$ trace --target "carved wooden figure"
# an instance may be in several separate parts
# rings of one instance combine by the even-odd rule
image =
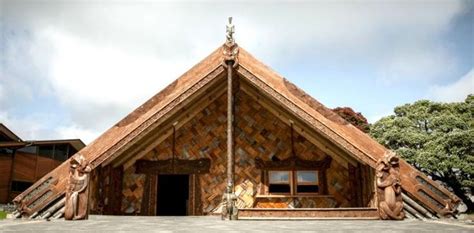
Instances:
[[[394,152],[390,152],[385,154],[383,158],[378,161],[376,167],[376,182],[378,190],[379,210],[380,218],[386,220],[390,219],[393,220],[401,220],[405,217],[403,210],[403,204],[401,192],[401,185],[399,167],[399,158]]]
[[[223,196],[223,200],[222,201],[223,205],[221,215],[221,219],[224,220],[228,219],[229,220],[238,220],[238,209],[235,204],[237,200],[237,196],[233,193],[232,188],[232,184],[229,183],[226,188],[226,192]]]
[[[84,220],[88,218],[88,214],[89,208],[88,209],[89,188],[88,190],[91,168],[88,163],[83,156],[79,154],[79,155],[72,158],[70,162],[69,178],[66,193],[66,199],[64,216],[66,220]]]

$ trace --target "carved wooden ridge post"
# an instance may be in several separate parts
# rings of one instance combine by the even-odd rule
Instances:
[[[403,202],[402,198],[400,176],[399,159],[397,155],[393,152],[388,152],[377,162],[376,169],[376,180],[378,200],[378,205],[380,218],[386,220],[402,220],[405,216],[403,210]]]
[[[232,23],[232,17],[229,17],[229,23],[226,27],[226,41],[223,52],[224,57],[223,64],[227,69],[227,82],[228,86],[227,95],[228,96],[227,101],[227,184],[225,192],[223,195],[222,219],[237,220],[238,218],[238,209],[236,206],[236,197],[234,191],[234,132],[234,107],[233,78],[232,76],[233,70],[238,64],[237,57],[238,51],[238,47],[234,40],[233,35],[235,31],[235,27]]]
[[[91,168],[89,164],[81,154],[78,154],[71,159],[70,164],[69,178],[67,186],[66,194],[65,209],[64,216],[66,220],[83,220],[88,219],[89,209],[89,183]]]

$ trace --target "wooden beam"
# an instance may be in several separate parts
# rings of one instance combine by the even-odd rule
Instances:
[[[301,170],[310,169],[323,170],[329,167],[332,160],[331,156],[327,156],[323,159],[318,161],[311,161],[303,160],[297,157],[291,157],[287,159],[279,161],[265,161],[260,158],[255,158],[255,165],[257,169],[268,170]]]
[[[167,138],[172,135],[172,130],[171,126],[166,127],[162,125],[159,131],[152,134],[156,137],[150,137],[146,142],[136,148],[139,148],[133,152],[126,155],[113,164],[115,167],[124,163],[124,169],[131,167],[136,161],[144,156],[149,152],[155,148]],[[174,128],[179,129],[212,103],[226,93],[226,88],[223,86],[219,86],[215,90],[202,98],[188,109],[188,111],[181,113],[181,117],[173,118],[178,122]]]
[[[295,131],[306,138],[309,141],[315,145],[324,152],[332,157],[342,165],[347,169],[350,162],[353,166],[357,166],[357,160],[355,159],[339,148],[335,146],[328,140],[317,134],[317,133],[304,123],[300,121],[293,115],[280,106],[278,106],[274,103],[268,97],[261,94],[253,87],[248,84],[243,80],[241,83],[241,90],[253,98],[268,111],[288,125],[290,125],[290,119],[297,121],[293,125]]]
[[[174,159],[176,160],[171,159],[154,161],[144,160],[139,160],[135,162],[136,169],[135,173],[150,174],[202,174],[209,173],[211,162],[209,158],[203,158],[205,159],[188,160]]]

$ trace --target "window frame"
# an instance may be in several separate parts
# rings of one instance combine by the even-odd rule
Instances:
[[[320,170],[314,169],[315,170],[311,170],[307,169],[308,170],[294,170],[295,178],[294,188],[295,192],[294,193],[298,195],[299,194],[304,194],[302,195],[311,194],[320,194],[321,190],[320,187]],[[298,180],[298,172],[311,172],[316,173],[316,182],[301,182],[301,184]],[[318,190],[317,192],[298,192],[298,186],[317,186]]]
[[[323,196],[328,194],[326,173],[331,165],[332,159],[330,156],[326,156],[320,160],[303,160],[298,157],[293,157],[279,161],[266,161],[257,157],[255,160],[255,165],[257,169],[260,169],[261,173],[261,186],[258,191],[258,196],[273,196],[277,197],[298,196]],[[297,193],[295,189],[295,175],[296,171],[318,171],[318,192],[303,192]],[[286,171],[290,172],[291,177],[291,192],[282,194],[282,193],[269,192],[269,171]]]
[[[292,194],[293,192],[293,184],[292,186],[293,180],[293,176],[292,171],[286,170],[271,170],[267,171],[267,178],[268,176],[267,183],[268,193],[280,195],[285,195]],[[270,180],[271,175],[269,174],[272,172],[287,172],[288,174],[288,182],[271,183]],[[289,192],[270,192],[270,185],[272,184],[288,184],[289,188]]]
[[[285,170],[281,169],[283,170],[267,170],[265,173],[267,178],[265,184],[267,188],[266,189],[266,194],[271,195],[288,195],[297,196],[295,195],[305,196],[318,195],[322,195],[321,188],[321,180],[320,173],[321,175],[321,170],[317,169],[312,169],[290,170]],[[297,190],[299,183],[297,179],[298,172],[301,172],[299,171],[314,172],[317,174],[317,181],[315,182],[309,182],[309,184],[300,184],[303,185],[316,185],[318,188],[318,192],[298,192]],[[288,183],[272,183],[270,182],[271,172],[287,172],[289,176],[288,186],[289,185],[290,187],[290,192],[271,192],[270,189],[270,185],[273,184],[286,184]]]

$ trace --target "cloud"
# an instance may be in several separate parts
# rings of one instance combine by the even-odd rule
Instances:
[[[387,111],[368,116],[367,119],[370,124],[372,124],[376,122],[382,118],[387,116],[395,114],[394,113],[392,109],[391,111]]]
[[[57,135],[49,130],[45,124],[41,124],[40,122],[48,122],[48,116],[44,114],[39,114],[37,113],[19,118],[13,116],[7,112],[3,111],[0,111],[0,123],[4,124],[17,135],[24,140],[45,139],[54,139]]]
[[[456,82],[445,85],[444,86],[440,85],[436,85],[431,87],[429,93],[429,97],[434,100],[438,101],[447,102],[463,102],[469,94],[474,94],[474,69],[472,69],[458,80]]]
[[[58,138],[62,138],[69,139],[79,138],[84,142],[92,142],[95,138],[103,132],[98,130],[85,129],[79,126],[75,125],[69,125],[67,126],[61,126],[55,129],[56,134],[54,135]]]
[[[117,47],[98,46],[69,35],[58,32],[45,31],[44,33],[54,45],[55,53],[52,57],[50,65],[51,73],[49,79],[57,95],[61,97],[60,101],[71,111],[71,117],[79,126],[95,128],[104,125],[111,125],[140,103],[144,101],[180,75],[186,69],[182,66],[191,63],[185,59],[176,60],[172,59],[159,59],[155,56],[129,53]],[[94,122],[89,121],[94,118]]]
[[[453,72],[458,68],[456,58],[448,49],[420,43],[418,46],[404,46],[401,48],[389,49],[384,52],[392,51],[391,55],[386,57],[378,68],[379,81],[389,85],[410,82],[415,83],[419,82],[424,83],[436,82],[448,79]]]
[[[451,20],[462,11],[463,6],[459,1],[417,2],[390,1],[379,3],[370,1],[346,2],[251,3],[189,2],[168,3],[143,1],[136,2],[116,1],[103,2],[61,1],[2,1],[1,30],[0,104],[5,115],[0,115],[0,121],[6,119],[18,129],[34,124],[24,135],[39,137],[54,136],[58,137],[75,136],[91,139],[97,136],[207,55],[224,41],[225,22],[228,16],[234,16],[237,42],[256,56],[274,67],[283,64],[297,64],[304,60],[317,58],[342,67],[348,64],[369,64],[376,69],[379,81],[389,84],[398,83],[423,83],[444,80],[456,66],[457,61],[449,49],[438,45],[440,35],[449,28]],[[38,117],[24,115],[25,110]],[[46,103],[51,108],[41,109]],[[52,123],[51,119],[62,119]]]

